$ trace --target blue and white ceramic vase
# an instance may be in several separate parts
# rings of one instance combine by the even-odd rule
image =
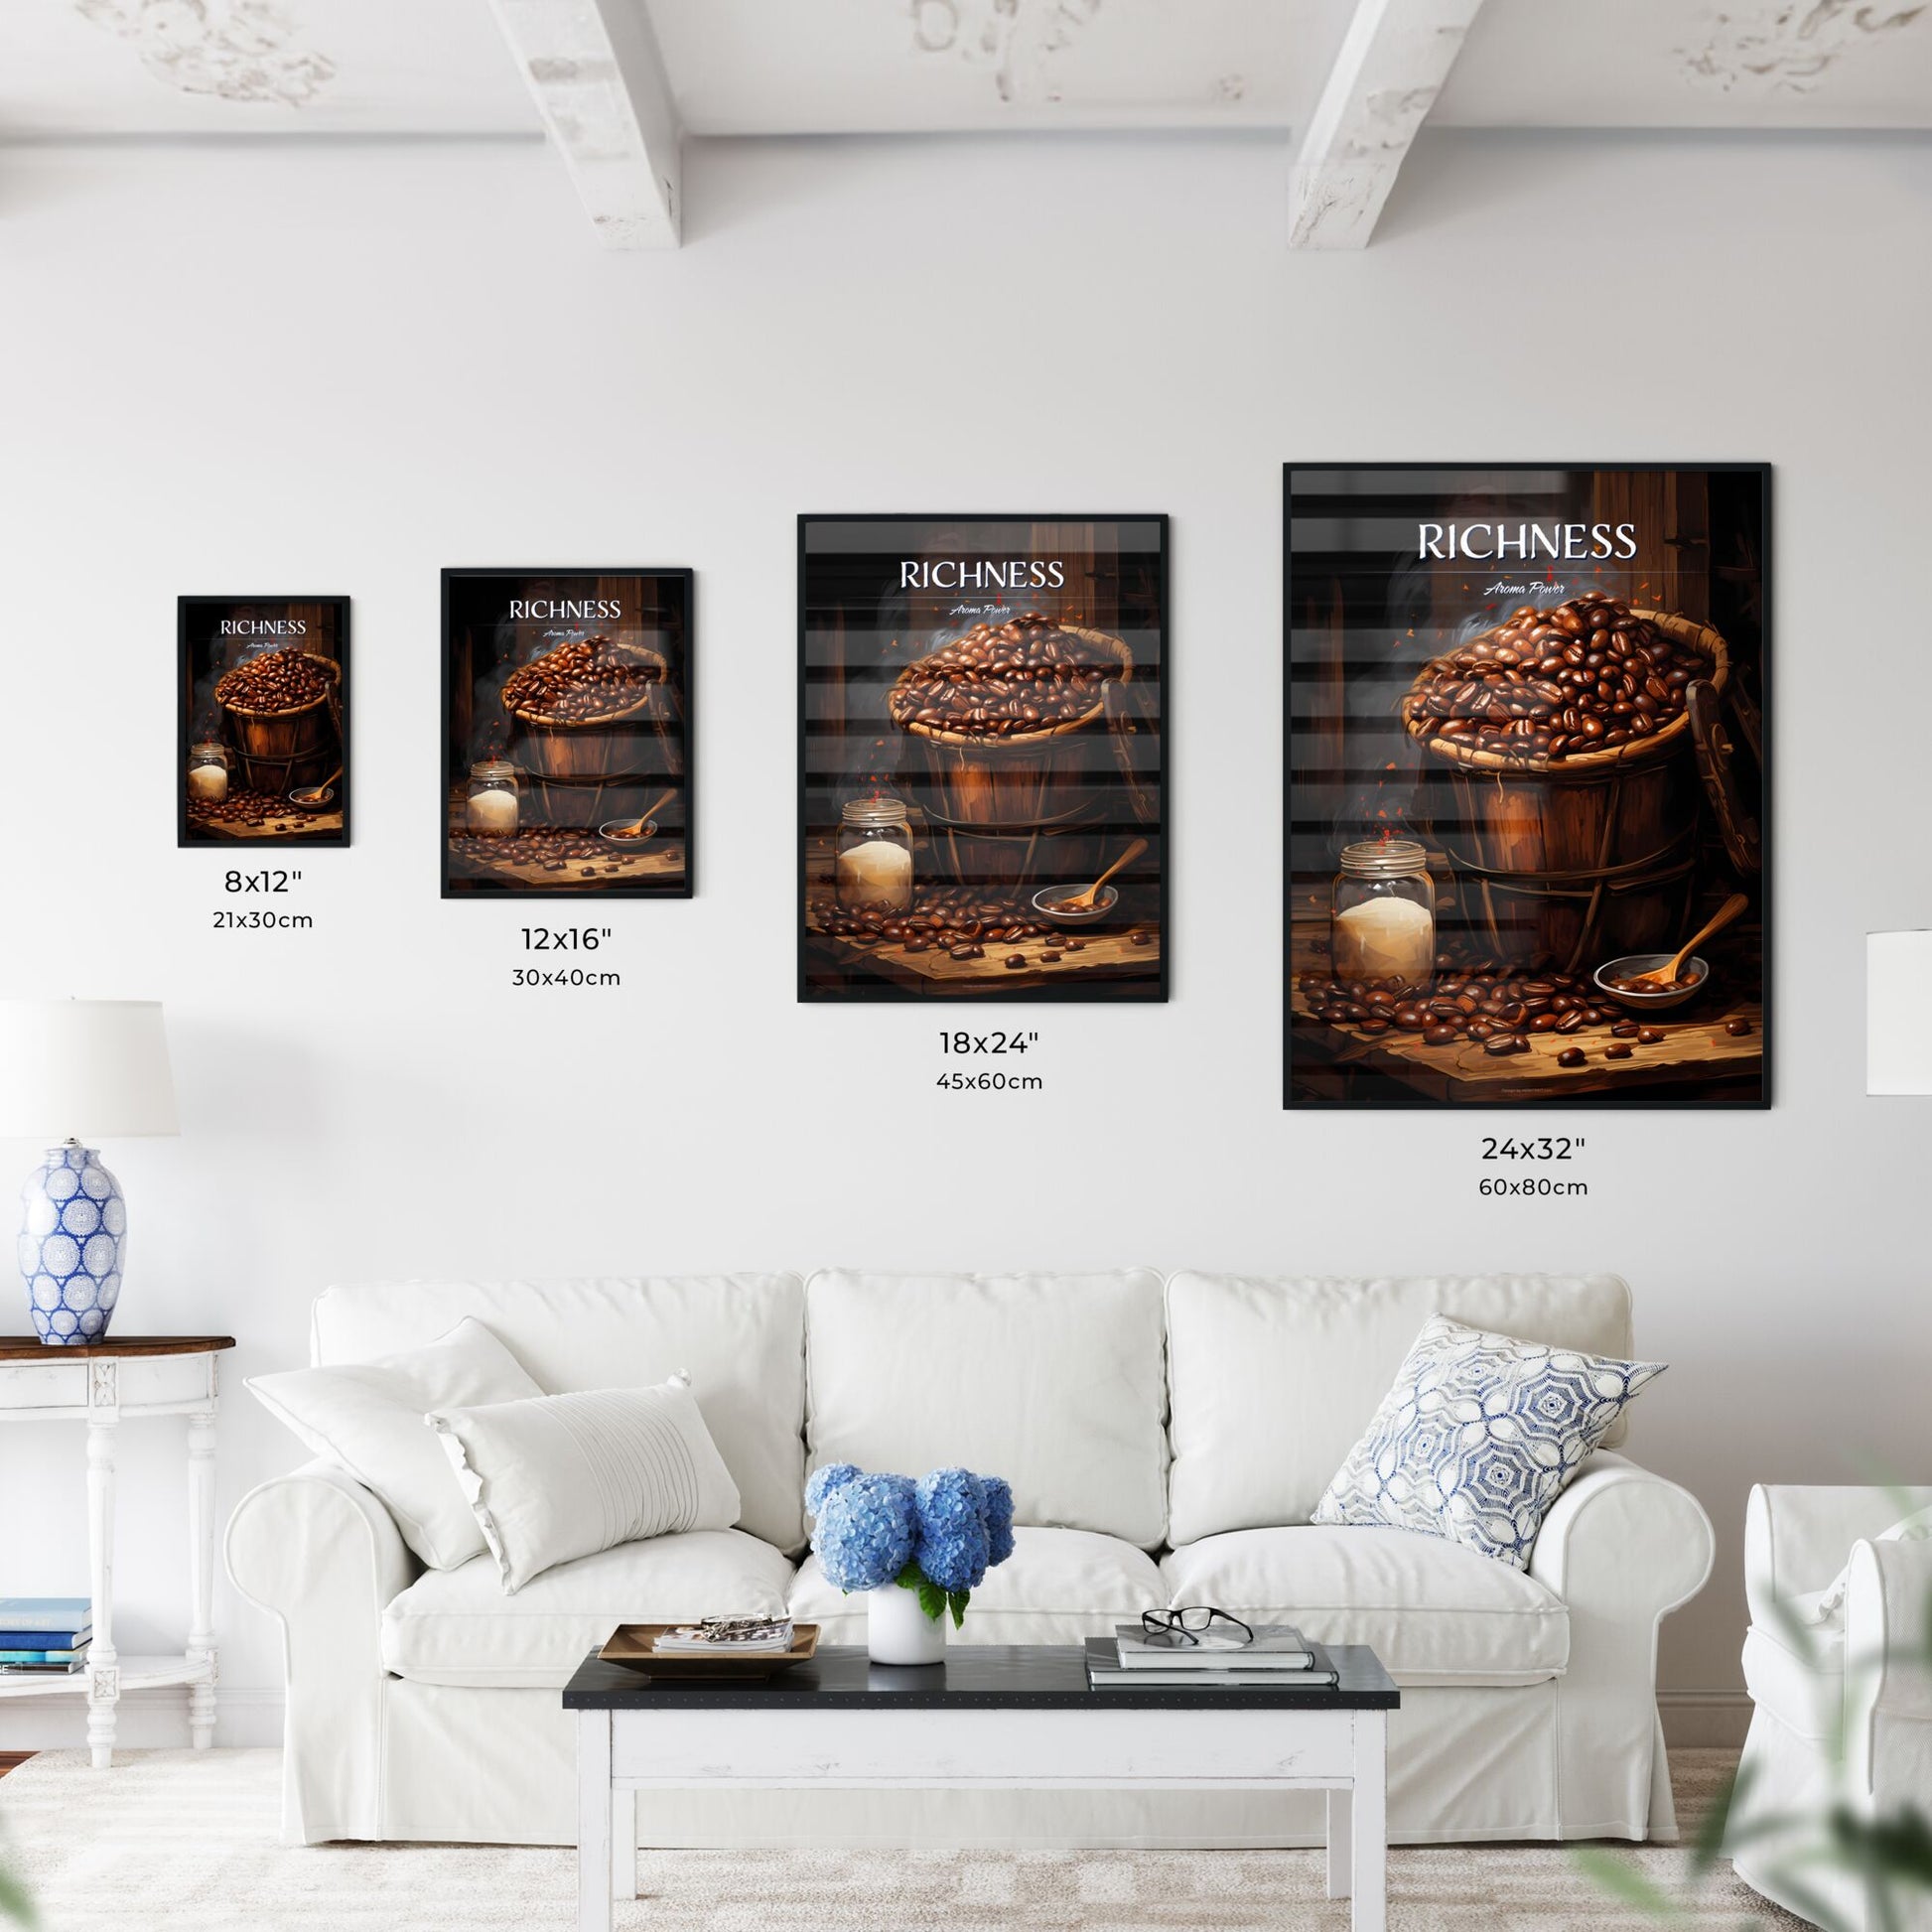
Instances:
[[[71,1142],[49,1150],[42,1167],[30,1173],[21,1191],[22,1217],[17,1250],[34,1325],[44,1343],[63,1345],[95,1342],[106,1333],[121,1284],[126,1225],[124,1201],[118,1182],[100,1163],[97,1153]]]

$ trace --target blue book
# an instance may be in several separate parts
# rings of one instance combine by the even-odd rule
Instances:
[[[52,1648],[74,1649],[87,1642],[91,1636],[91,1624],[86,1624],[75,1630],[66,1631],[0,1628],[0,1651],[44,1649]]]
[[[0,1649],[0,1665],[72,1665],[84,1661],[87,1646],[84,1645],[61,1650]]]
[[[89,1624],[91,1619],[91,1604],[89,1598],[30,1597],[0,1597],[0,1628],[9,1631],[45,1631],[71,1632]]]

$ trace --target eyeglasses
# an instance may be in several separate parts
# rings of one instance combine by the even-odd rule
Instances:
[[[1151,1647],[1182,1648],[1196,1646],[1211,1632],[1215,1641],[1232,1645],[1253,1643],[1255,1633],[1248,1623],[1217,1607],[1202,1605],[1142,1611],[1141,1623],[1143,1641]]]

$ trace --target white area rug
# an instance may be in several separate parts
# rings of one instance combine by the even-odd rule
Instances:
[[[0,1818],[11,1837],[12,1862],[34,1889],[47,1932],[527,1932],[574,1926],[574,1854],[561,1850],[403,1846],[283,1847],[277,1842],[279,1753],[271,1750],[127,1753],[107,1775],[91,1773],[81,1752],[44,1753],[0,1781]],[[975,1853],[648,1852],[640,1857],[641,1898],[617,1907],[617,1926],[666,1932],[1345,1932],[1347,1903],[1323,1899],[1320,1853]],[[1646,1924],[1581,1875],[1561,1846],[1401,1849],[1391,1855],[1391,1932],[1598,1932]],[[1684,1924],[1732,1931],[1754,1915],[1765,1926],[1794,1927],[1725,1870]],[[1730,1752],[1687,1751],[1672,1756],[1679,1805],[1689,1825],[1733,1760]],[[1683,1855],[1662,1847],[1627,1854],[1655,1879],[1675,1882]]]

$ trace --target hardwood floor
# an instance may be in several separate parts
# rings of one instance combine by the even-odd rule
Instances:
[[[4,1777],[10,1771],[28,1760],[34,1753],[28,1752],[0,1752],[0,1777]]]

